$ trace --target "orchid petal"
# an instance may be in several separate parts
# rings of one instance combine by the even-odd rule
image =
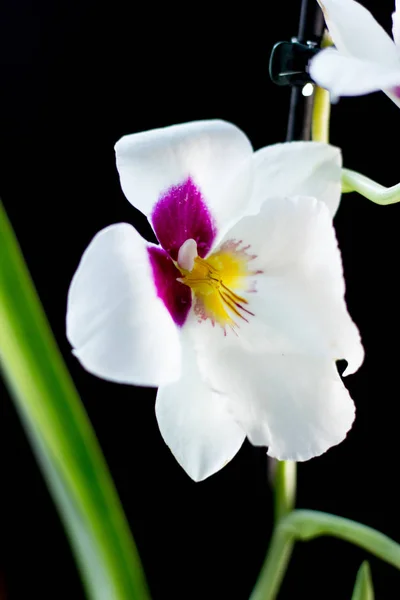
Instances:
[[[250,244],[246,251],[251,258],[248,290],[239,292],[246,302],[247,320],[238,321],[236,332],[216,330],[212,345],[208,341],[212,325],[206,320],[199,325],[192,318],[188,319],[187,326],[193,338],[203,375],[214,389],[229,395],[230,388],[224,387],[218,375],[212,376],[218,371],[223,355],[232,347],[238,354],[263,355],[268,362],[271,357],[299,357],[325,365],[340,359],[346,359],[348,363],[347,374],[354,373],[361,365],[364,355],[358,331],[348,314],[344,297],[345,288],[340,256],[330,214],[326,206],[313,198],[299,197],[269,199],[264,204],[259,214],[241,219],[228,233],[223,245],[238,239]]]
[[[250,244],[248,251],[253,257],[250,269],[255,272],[255,290],[247,294],[248,308],[255,316],[241,325],[238,334],[255,350],[266,350],[273,353],[292,352],[329,357],[333,360],[346,359],[348,363],[347,374],[355,373],[363,362],[364,354],[358,330],[348,313],[344,297],[345,289],[341,259],[331,217],[325,204],[309,197],[270,199],[264,203],[259,214],[241,219],[227,234],[224,243],[229,239],[244,240]]]
[[[147,244],[131,225],[122,223],[108,227],[96,235],[85,252],[74,276],[69,290],[67,312],[67,335],[77,357],[88,371],[102,378],[117,382],[141,385],[159,385],[176,380],[180,375],[180,344],[178,331],[164,303],[158,296],[153,276]]]
[[[191,291],[189,287],[180,282],[181,273],[177,268],[167,252],[158,246],[152,244],[147,247],[149,259],[151,264],[154,283],[157,291],[157,296],[161,299],[168,310],[174,322],[179,326],[183,326],[186,320],[192,304]]]
[[[213,390],[227,397],[230,410],[253,444],[268,446],[268,454],[282,460],[307,460],[322,453],[344,439],[354,420],[354,405],[337,372],[335,360],[343,357],[349,362],[349,373],[356,371],[363,359],[363,351],[357,329],[348,314],[344,299],[344,282],[340,257],[330,215],[327,206],[311,197],[268,199],[259,214],[243,218],[228,233],[223,243],[227,244],[231,240],[243,240],[251,245],[246,250],[250,256],[256,287],[240,293],[247,302],[246,306],[253,315],[248,315],[247,322],[240,321],[236,332],[213,329],[207,321],[196,327],[193,319],[188,318],[188,330],[194,342],[202,375]],[[211,331],[215,331],[211,344],[209,339]]]
[[[254,184],[251,205],[256,213],[267,197],[302,195],[315,197],[325,202],[334,216],[339,204],[341,193],[341,173],[342,159],[340,150],[328,144],[313,142],[290,142],[268,146],[254,153],[253,160],[253,168]]]
[[[311,77],[319,85],[327,89],[335,96],[344,96],[361,95],[380,90],[386,90],[396,86],[400,85],[400,63],[395,67],[388,66],[375,62],[343,55],[333,48],[327,48],[319,53],[311,60],[309,68]]]
[[[191,176],[179,185],[171,187],[166,193],[162,194],[151,215],[151,219],[157,238],[162,246],[175,261],[177,261],[180,249],[189,238],[194,240],[199,254],[202,258],[207,255],[213,244],[217,234],[217,229],[215,221],[199,189],[194,183]]]
[[[138,209],[155,221],[156,231],[169,216],[172,209],[171,228],[174,222],[175,205],[184,207],[188,203],[195,202],[195,212],[200,214],[205,225],[201,227],[220,229],[241,215],[248,199],[246,184],[240,185],[233,184],[238,172],[242,173],[252,154],[251,144],[243,132],[235,126],[224,121],[215,120],[186,123],[125,136],[118,141],[115,147],[117,163],[122,188],[128,200]],[[188,238],[194,238],[198,242],[197,234],[191,230],[197,222],[192,210],[186,210],[187,220],[176,225],[182,229],[187,229],[182,243]],[[184,233],[173,231],[167,233],[167,240]],[[204,217],[204,205],[210,214],[210,219]],[[215,233],[208,231],[206,244]],[[178,250],[174,247],[175,255]]]
[[[244,352],[237,347],[227,347],[216,357],[212,349],[209,355],[202,354],[202,366],[216,390],[227,395],[232,414],[240,424],[253,444],[268,446],[268,454],[280,460],[304,461],[321,454],[344,439],[354,420],[354,405],[337,372],[335,365],[321,358],[292,355]]]
[[[175,382],[161,387],[158,391],[156,403],[156,414],[161,433],[176,459],[192,479],[200,481],[210,476],[225,466],[239,450],[245,438],[245,433],[237,424],[227,410],[225,397],[214,392],[205,384],[200,375],[193,350],[189,344],[183,347],[183,361],[181,378]]]
[[[393,41],[386,32],[367,9],[354,0],[318,0],[325,17],[329,32],[337,49],[343,54],[396,69],[400,62],[398,51]]]

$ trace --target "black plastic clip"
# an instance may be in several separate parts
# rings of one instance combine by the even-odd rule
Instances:
[[[269,65],[269,72],[271,80],[276,84],[282,86],[303,86],[309,82],[313,82],[308,72],[308,61],[321,50],[315,42],[300,43],[296,38],[289,42],[279,42],[275,44],[272,50]]]

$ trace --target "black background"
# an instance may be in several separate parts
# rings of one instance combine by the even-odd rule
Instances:
[[[83,251],[96,232],[113,222],[130,221],[145,233],[146,223],[121,194],[112,147],[122,134],[195,119],[219,117],[241,126],[256,148],[285,139],[289,92],[270,83],[266,69],[272,44],[296,34],[301,1],[216,5],[137,4],[131,0],[111,2],[45,2],[16,0],[3,7],[1,22],[0,192],[51,324],[101,444],[131,526],[155,600],[197,598],[247,599],[263,559],[271,532],[272,498],[267,482],[265,451],[247,444],[224,470],[202,483],[194,484],[176,462],[160,437],[154,415],[155,390],[106,383],[85,372],[71,355],[64,328],[67,288]],[[367,359],[358,373],[345,380],[357,407],[357,420],[346,441],[321,457],[299,466],[298,506],[331,512],[364,522],[400,540],[398,477],[399,358],[398,235],[400,205],[380,207],[354,194],[344,196],[335,221],[344,262],[349,310],[362,333]],[[1,555],[5,591],[2,597],[9,600],[83,598],[80,582],[60,523],[9,397],[2,388]],[[359,170],[388,186],[398,182],[400,110],[381,93],[342,101],[333,107],[331,141],[343,148],[345,166]],[[356,572],[366,553],[343,542],[326,538],[297,546],[279,598],[350,598]],[[398,597],[400,575],[390,566],[370,558],[378,599]],[[389,32],[393,0],[364,1]]]

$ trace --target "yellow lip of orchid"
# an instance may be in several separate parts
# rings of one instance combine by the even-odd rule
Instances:
[[[248,278],[261,272],[249,269],[249,262],[256,257],[247,253],[250,246],[240,248],[241,241],[230,240],[207,258],[202,258],[197,255],[196,244],[194,240],[188,239],[182,246],[179,253],[177,266],[183,275],[178,280],[192,289],[195,297],[194,311],[200,322],[209,318],[213,325],[218,324],[226,331],[226,326],[230,327],[234,332],[239,326],[234,317],[237,317],[248,323],[248,318],[255,315],[249,309],[249,300],[236,292],[255,292],[254,283]]]

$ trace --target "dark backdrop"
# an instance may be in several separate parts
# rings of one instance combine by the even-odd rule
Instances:
[[[272,497],[267,483],[265,451],[247,444],[223,471],[196,485],[180,468],[162,441],[154,415],[155,390],[106,383],[84,371],[70,353],[64,328],[67,288],[83,251],[97,231],[114,222],[127,221],[146,231],[146,222],[122,196],[114,161],[113,143],[123,134],[194,119],[218,117],[232,121],[245,131],[256,148],[285,139],[289,91],[272,85],[266,72],[272,43],[296,33],[301,0],[218,5],[188,4],[177,9],[175,5],[117,1],[105,3],[87,0],[64,2],[16,0],[3,7],[1,25],[0,191],[51,324],[100,441],[140,551],[154,599],[220,598],[245,599],[249,594],[265,554],[271,530]],[[332,512],[364,522],[400,540],[398,481],[399,380],[398,235],[400,205],[383,208],[353,194],[345,196],[335,221],[344,262],[349,310],[362,332],[367,357],[361,371],[345,381],[357,405],[357,420],[346,441],[321,457],[299,466],[298,506]],[[83,598],[81,586],[64,533],[12,404],[2,388],[2,469],[1,554],[7,600]],[[343,148],[345,164],[391,186],[400,179],[398,164],[399,109],[380,93],[357,99],[343,99],[333,108],[331,140]],[[355,574],[366,553],[337,540],[327,538],[297,546],[280,598],[350,598]],[[372,558],[371,565],[379,599],[392,599],[400,588],[400,577],[394,569]],[[393,0],[364,1],[389,31]]]

